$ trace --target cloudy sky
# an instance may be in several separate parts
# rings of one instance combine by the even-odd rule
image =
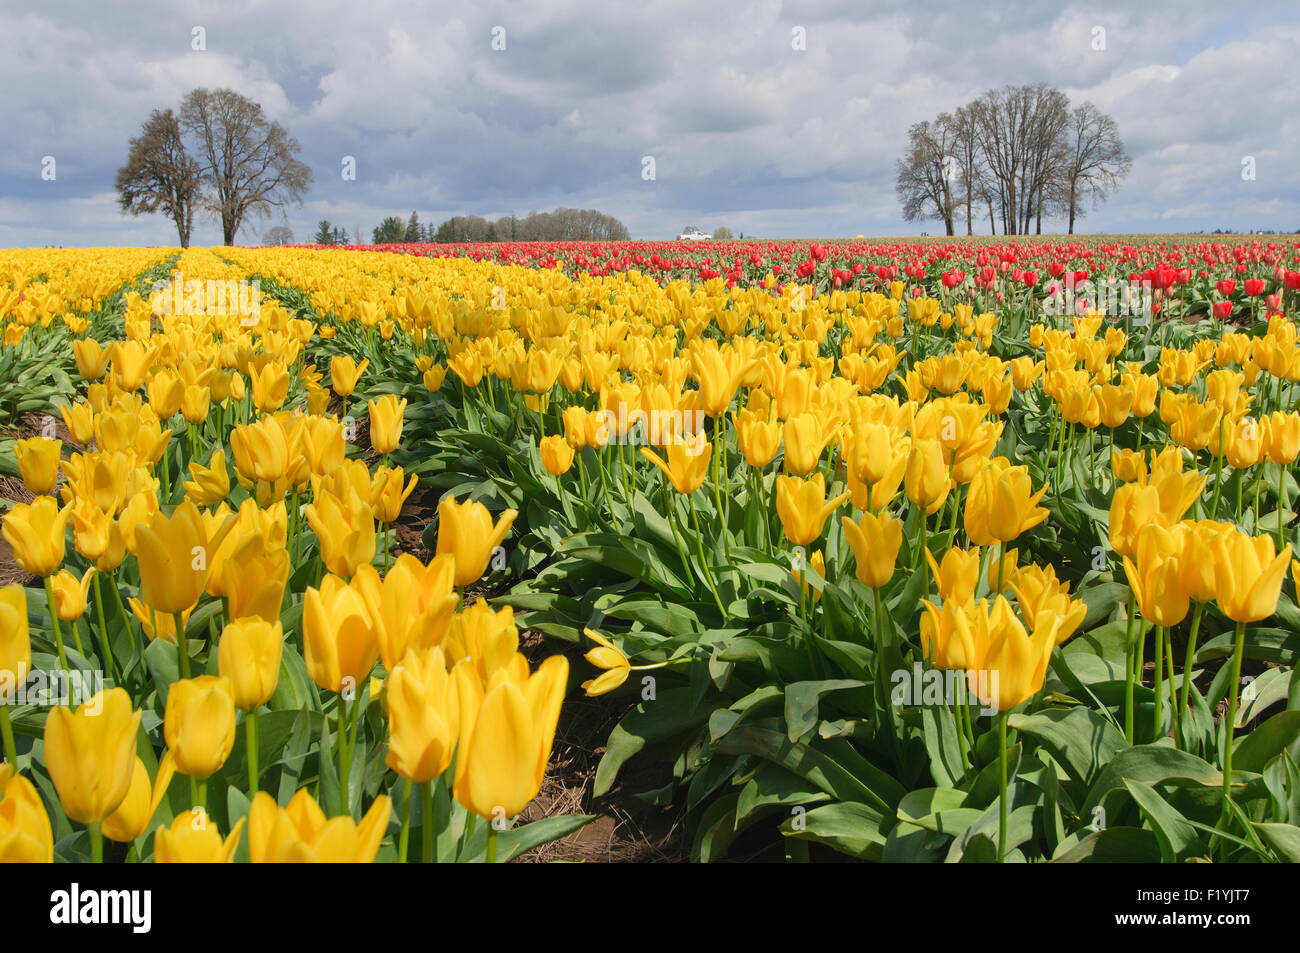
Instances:
[[[601,2],[597,0],[535,0],[528,4],[295,0],[118,3],[2,0],[0,26],[7,52],[0,62],[0,247],[176,244],[176,231],[162,216],[126,217],[117,208],[111,182],[132,137],[153,108],[175,106],[192,87],[229,87],[255,100],[298,139],[316,178],[303,206],[245,227],[237,240],[252,245],[275,223],[307,241],[320,218],[368,233],[386,214],[437,222],[454,214],[505,215],[564,206],[600,209],[626,222],[634,238],[671,238],[687,223],[765,237],[915,235],[936,225],[902,221],[894,191],[894,166],[910,124],[963,104],[992,86],[1046,81],[1114,116],[1134,162],[1125,188],[1081,223],[1081,231],[1151,232],[1300,227],[1300,14],[1292,3],[1150,2],[1133,12],[1129,4],[819,0],[801,3]],[[196,231],[195,243],[219,244],[220,228],[206,219]],[[355,157],[355,181],[341,176],[345,156]],[[1242,180],[1246,156],[1254,157],[1255,179]],[[654,179],[642,177],[652,156]]]

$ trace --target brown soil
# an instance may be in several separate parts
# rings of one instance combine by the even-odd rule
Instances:
[[[642,756],[635,757],[621,770],[618,784],[607,794],[598,798],[592,794],[595,775],[609,732],[634,703],[605,696],[591,699],[578,692],[565,699],[541,794],[521,813],[521,823],[571,813],[595,814],[595,819],[569,836],[534,849],[517,860],[522,863],[579,862],[686,862],[689,858],[689,840],[682,803],[660,809],[636,797],[636,793],[664,786],[671,778],[668,764]],[[538,633],[525,632],[521,640],[521,649],[535,664],[554,650]],[[569,650],[571,664],[583,665],[579,646]]]

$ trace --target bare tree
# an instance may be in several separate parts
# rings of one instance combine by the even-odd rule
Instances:
[[[955,111],[948,119],[948,131],[951,144],[950,153],[953,161],[948,167],[956,173],[955,187],[959,195],[964,193],[964,199],[961,203],[965,210],[967,235],[973,235],[973,204],[984,192],[984,165],[976,132],[978,118],[976,104],[970,104]]]
[[[1057,177],[1056,192],[1059,203],[1068,216],[1068,232],[1073,235],[1076,218],[1087,214],[1082,201],[1090,197],[1093,208],[1100,201],[1104,201],[1129,173],[1132,164],[1118,133],[1118,126],[1110,116],[1102,114],[1092,102],[1086,102],[1071,111],[1063,138],[1062,160]]]
[[[118,170],[114,183],[122,212],[137,215],[162,211],[176,226],[181,247],[188,247],[191,239],[195,206],[199,198],[201,186],[199,165],[186,151],[177,117],[170,108],[165,110],[154,110],[144,125],[140,136],[130,139],[126,164]]]
[[[277,225],[269,229],[263,237],[263,244],[270,246],[280,246],[293,244],[295,240],[291,229],[283,225]]]
[[[224,245],[231,245],[246,216],[268,215],[272,208],[301,201],[312,180],[312,171],[295,157],[301,146],[279,123],[267,120],[260,105],[228,89],[209,90],[200,88],[191,91],[181,103],[180,126],[196,140],[202,177],[207,188],[206,207],[221,219]]]
[[[934,123],[927,121],[916,123],[909,129],[907,150],[896,165],[897,172],[896,191],[902,204],[904,218],[909,222],[925,219],[936,219],[944,222],[947,235],[954,235],[952,185],[955,160],[947,154],[952,139],[951,118],[944,114]]]
[[[1025,89],[1029,107],[1026,119],[1026,145],[1024,171],[1021,192],[1025,200],[1020,232],[1028,235],[1031,218],[1035,220],[1036,233],[1041,234],[1042,214],[1046,194],[1061,165],[1063,157],[1063,136],[1070,119],[1068,96],[1041,83]]]

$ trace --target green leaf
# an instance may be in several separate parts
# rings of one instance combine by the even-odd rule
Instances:
[[[721,754],[750,754],[765,758],[808,780],[840,801],[866,801],[882,811],[892,812],[904,792],[897,782],[879,769],[861,760],[846,767],[845,762],[853,749],[818,740],[808,745],[792,743],[781,733],[764,728],[742,724],[733,728],[714,742],[715,751]],[[834,751],[834,756],[818,749],[817,744]]]
[[[1289,710],[1278,713],[1265,721],[1234,744],[1232,763],[1233,771],[1261,772],[1271,760],[1285,750],[1293,760],[1300,759],[1300,710]]]
[[[1008,719],[1009,726],[1040,741],[1073,778],[1086,784],[1100,768],[1125,748],[1124,738],[1109,721],[1093,709],[1081,707],[1066,709],[1047,709],[1031,715],[1011,714]]]
[[[662,741],[679,734],[697,729],[707,721],[710,713],[709,707],[702,705],[693,711],[690,702],[691,688],[674,688],[659,694],[655,700],[643,702],[623,717],[611,732],[606,745],[606,750],[597,768],[593,792],[597,797],[607,793],[613,784],[622,765],[649,743]]]
[[[1255,822],[1253,826],[1262,839],[1277,855],[1279,860],[1290,863],[1300,863],[1300,827],[1288,824]]]
[[[828,799],[829,795],[810,786],[805,779],[774,764],[767,762],[761,764],[751,777],[741,788],[735,808],[735,820],[738,825],[753,813],[771,807],[808,805],[822,802]]]
[[[1115,827],[1089,833],[1083,836],[1074,835],[1063,841],[1051,861],[1055,863],[1130,862],[1157,863],[1162,858],[1159,841],[1153,832],[1141,828],[1127,827]]]
[[[834,692],[867,687],[867,682],[851,679],[827,679],[829,680],[793,682],[785,687],[785,718],[787,726],[787,736],[791,742],[796,742],[812,732],[817,725],[820,700],[823,695]]]
[[[876,861],[881,859],[886,836],[881,828],[887,824],[886,816],[870,805],[858,802],[842,802],[822,806],[786,820],[781,826],[781,832],[788,836],[817,842],[854,857]]]
[[[1153,828],[1159,843],[1162,861],[1167,863],[1184,862],[1190,858],[1206,856],[1207,852],[1195,829],[1181,813],[1164,800],[1154,788],[1140,781],[1124,778],[1124,784]]]
[[[1158,744],[1138,746],[1122,751],[1104,766],[1079,812],[1081,816],[1087,816],[1109,791],[1123,787],[1125,778],[1152,784],[1163,781],[1178,781],[1209,787],[1223,787],[1222,773],[1200,758],[1167,745]]]

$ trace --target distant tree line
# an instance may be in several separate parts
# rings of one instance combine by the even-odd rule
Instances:
[[[527,241],[622,241],[631,239],[629,231],[619,220],[598,211],[561,208],[551,212],[531,212],[525,217],[505,216],[493,221],[477,216],[454,216],[437,225],[421,223],[418,213],[413,210],[405,221],[396,216],[388,216],[371,231],[373,244],[406,243],[447,243]],[[317,244],[336,245],[348,243],[347,233],[326,221],[320,222],[312,241]]]
[[[1089,102],[1072,108],[1066,94],[1041,83],[990,90],[958,110],[911,126],[904,155],[898,160],[896,189],[906,221],[942,220],[949,236],[955,234],[957,221],[964,217],[967,234],[973,234],[973,223],[986,214],[993,234],[1028,234],[1032,229],[1041,234],[1044,214],[1066,216],[1071,234],[1078,219],[1117,188],[1132,168],[1114,120]]]

